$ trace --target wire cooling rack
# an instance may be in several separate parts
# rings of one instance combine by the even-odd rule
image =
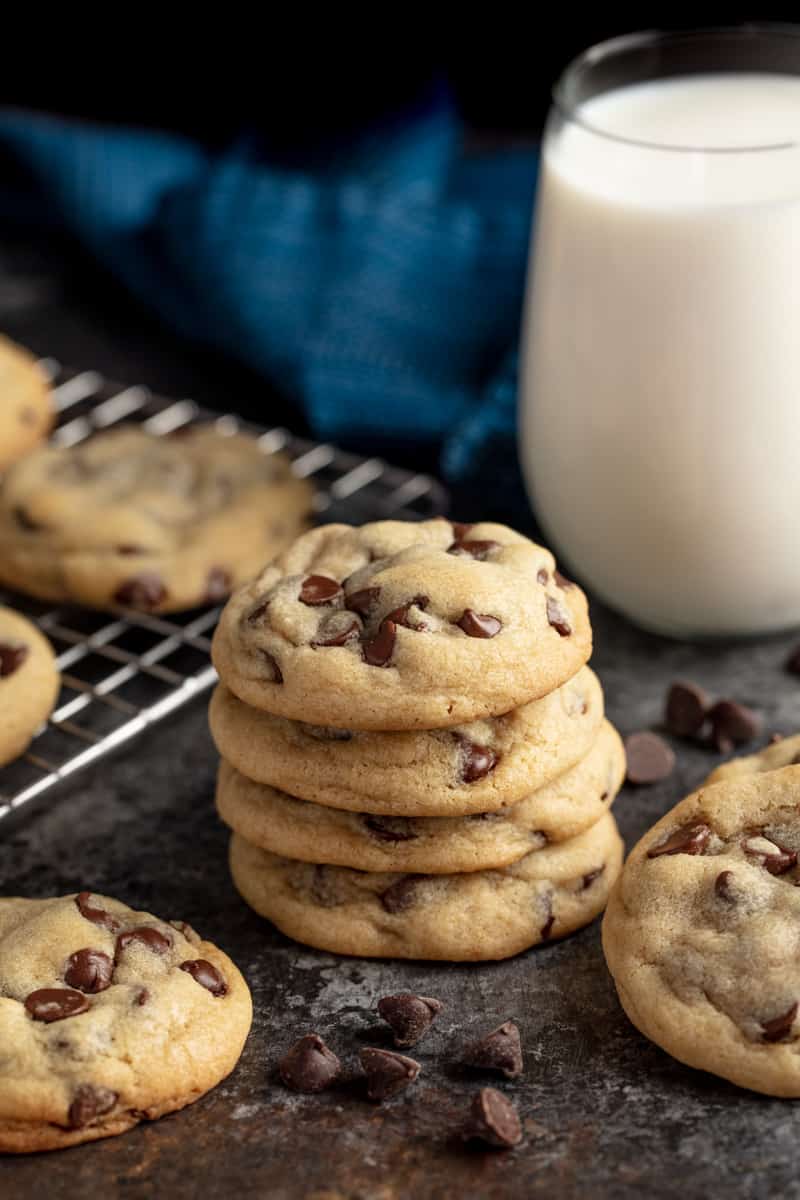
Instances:
[[[219,606],[166,617],[123,610],[106,614],[70,605],[45,605],[0,588],[0,601],[30,616],[53,643],[62,677],[62,689],[54,712],[22,758],[0,770],[0,822],[31,811],[38,800],[50,794],[59,783],[100,760],[212,687],[217,677],[209,660],[210,640],[220,612]],[[155,434],[167,434],[196,420],[213,420],[222,432],[233,433],[241,429],[255,434],[265,454],[285,452],[299,476],[310,479],[316,488],[315,508],[319,521],[340,520],[355,524],[378,518],[424,519],[447,510],[447,492],[434,478],[393,467],[376,458],[366,459],[293,436],[283,428],[262,429],[231,415],[219,415],[189,400],[161,399],[142,387],[118,387],[94,371],[70,372],[50,358],[40,362],[53,381],[57,423],[52,441],[63,446],[75,445],[93,433],[126,422],[138,422]]]

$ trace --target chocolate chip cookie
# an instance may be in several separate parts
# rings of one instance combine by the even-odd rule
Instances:
[[[680,803],[648,832],[632,852],[610,900],[603,928],[603,948],[625,1012],[642,1032],[683,1063],[717,1074],[743,1087],[778,1096],[800,1096],[800,868],[797,861],[800,850],[800,765],[765,773],[733,778],[703,788]]]
[[[776,770],[800,762],[800,734],[794,734],[767,746],[754,754],[735,757],[715,768],[705,780],[707,785],[726,780],[734,780],[744,776]]]
[[[440,728],[497,715],[549,693],[575,674],[591,655],[591,632],[584,593],[557,574],[551,553],[506,527],[487,523],[464,527],[441,518],[417,523],[381,520],[358,528],[334,524],[307,533],[251,583],[240,589],[227,605],[214,640],[214,660],[225,685],[248,705],[295,720],[347,729],[388,730]]]
[[[603,696],[598,677],[587,667],[555,691],[505,714],[444,730],[384,732],[367,732],[315,726],[272,715],[244,704],[227,687],[219,686],[212,698],[209,715],[212,732],[221,755],[249,778],[327,807],[403,816],[452,816],[493,811],[522,799],[573,766],[594,744],[603,719]]]
[[[17,1153],[54,1149],[121,1133],[145,1119],[151,1120],[193,1102],[228,1075],[238,1060],[251,1023],[251,996],[240,973],[228,957],[182,922],[168,923],[103,896],[86,892],[47,900],[0,899],[0,1151]]]
[[[593,827],[569,841],[534,851],[503,870],[444,875],[377,873],[299,862],[261,850],[234,833],[230,858],[234,882],[246,901],[287,935],[319,949],[358,956],[464,961],[501,959],[577,929],[591,921],[602,910],[622,862],[623,846],[610,812]]]
[[[306,526],[312,495],[308,483],[293,476],[287,459],[263,453],[255,439],[243,435],[225,436],[211,426],[197,426],[170,438],[152,436],[139,427],[126,427],[98,434],[74,447],[41,449],[10,470],[0,485],[0,582],[48,601],[73,600],[100,608],[130,608],[154,612],[170,612],[221,601]]]
[[[60,678],[52,648],[47,640],[31,622],[6,607],[0,607],[0,766],[8,763],[23,753],[33,736],[52,711],[58,694]]]
[[[249,842],[283,857],[373,871],[397,871],[447,874],[505,867],[544,845],[569,839],[598,821],[610,806],[623,780],[625,759],[621,741],[612,726],[606,721],[593,747],[578,764],[519,803],[493,812],[460,817],[405,817],[341,811],[300,800],[268,786],[250,781],[223,759],[217,789],[217,808],[223,820]]]
[[[0,334],[0,471],[33,449],[48,436],[54,420],[54,411],[50,395],[49,382],[33,357],[25,350]]]

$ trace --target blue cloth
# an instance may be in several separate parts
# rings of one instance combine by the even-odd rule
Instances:
[[[445,96],[305,162],[279,162],[249,138],[216,155],[176,134],[102,127],[10,110],[0,113],[0,147],[20,161],[35,192],[0,190],[0,210],[67,227],[136,294],[185,335],[219,346],[253,366],[299,400],[317,437],[356,443],[440,445],[445,476],[462,480],[485,473],[488,453],[504,455],[506,472],[517,461],[513,447],[516,347],[537,162],[532,150],[463,155],[460,124]]]

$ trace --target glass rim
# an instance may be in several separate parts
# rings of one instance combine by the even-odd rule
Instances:
[[[553,109],[566,121],[594,135],[625,145],[668,153],[730,155],[776,152],[800,148],[800,135],[788,141],[739,146],[685,145],[639,139],[605,130],[580,117],[577,101],[567,98],[565,90],[572,77],[583,67],[590,67],[621,52],[660,44],[701,41],[715,37],[750,39],[777,37],[796,39],[800,47],[800,24],[785,22],[748,22],[736,25],[703,26],[681,30],[648,29],[616,36],[594,44],[573,58],[562,71],[551,91]],[[708,74],[723,73],[710,64]]]

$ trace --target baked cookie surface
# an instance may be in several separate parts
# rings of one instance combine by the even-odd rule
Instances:
[[[725,780],[734,780],[741,777],[770,771],[796,764],[800,759],[800,734],[794,734],[767,746],[753,754],[734,757],[715,768],[706,779],[705,784],[708,785]]]
[[[214,660],[223,682],[245,703],[294,720],[349,729],[388,730],[441,728],[505,713],[560,686],[583,666],[591,652],[591,631],[584,593],[557,575],[551,553],[504,526],[486,523],[463,527],[441,518],[422,522],[379,521],[361,526],[327,525],[303,535],[255,580],[234,593],[224,612],[214,640]]]
[[[404,816],[444,816],[493,811],[516,802],[557,777],[583,757],[595,742],[603,720],[603,694],[597,678],[588,666],[555,691],[506,714],[444,730],[383,732],[350,731],[304,724],[248,707],[223,685],[216,689],[208,711],[211,728],[219,753],[247,777],[327,807]]]
[[[48,436],[54,421],[54,411],[51,399],[49,381],[28,352],[0,334],[0,472],[31,451]]]
[[[610,900],[603,926],[603,948],[624,1009],[639,1030],[683,1063],[717,1074],[745,1088],[778,1096],[800,1096],[800,871],[797,860],[800,849],[800,765],[777,771],[731,779],[703,788],[680,803],[648,832],[631,853]]]
[[[84,893],[44,900],[0,898],[0,1152],[21,1152],[56,1149],[115,1134],[193,1102],[231,1072],[239,1057],[251,1023],[251,996],[240,973],[228,957],[181,922],[168,923],[97,894]]]
[[[52,712],[59,690],[59,675],[53,651],[48,641],[30,621],[8,608],[0,606],[0,766],[8,763],[23,753],[37,730]]]
[[[547,940],[563,936],[590,922],[602,909],[622,863],[623,846],[610,812],[590,829],[571,840],[533,852],[503,870],[444,875],[377,873],[300,862],[262,851],[234,833],[231,841],[230,862],[235,884],[247,903],[291,938],[323,950],[363,957],[385,957],[456,961],[500,960]]]
[[[217,808],[222,819],[246,840],[281,857],[348,867],[358,870],[447,874],[504,867],[551,843],[567,841],[598,821],[609,808],[623,781],[625,766],[624,750],[617,732],[606,722],[585,758],[554,781],[518,803],[495,812],[458,817],[389,817],[324,808],[250,780],[222,760],[217,789]]]
[[[43,449],[17,464],[0,483],[0,582],[45,600],[75,601],[100,608],[126,607],[154,612],[170,612],[219,601],[306,527],[313,494],[308,483],[293,476],[288,461],[279,455],[264,455],[255,439],[244,435],[225,436],[211,426],[198,425],[172,436],[158,437],[132,425],[102,433],[72,447]]]

